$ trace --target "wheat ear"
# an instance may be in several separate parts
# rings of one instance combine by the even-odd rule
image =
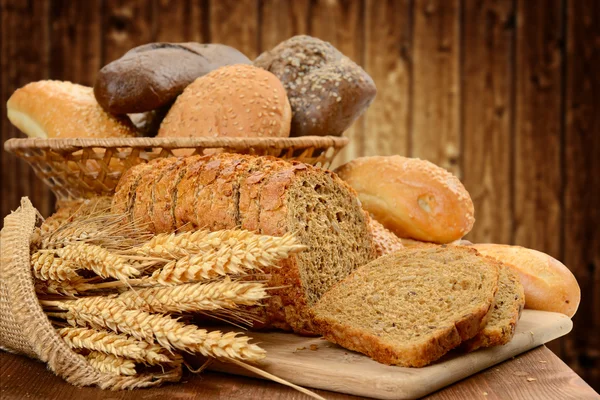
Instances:
[[[128,334],[140,340],[144,340],[151,343],[155,340],[165,348],[169,350],[174,347],[181,350],[217,358],[234,358],[251,361],[256,361],[265,357],[265,351],[257,345],[248,343],[250,338],[233,333],[222,334],[218,331],[207,332],[192,325],[186,325],[171,317],[134,310],[128,310],[122,301],[99,296],[83,298],[71,301],[40,301],[43,305],[54,306],[68,311],[66,317],[72,325],[88,325],[94,328],[106,328],[114,331]]]
[[[88,349],[131,359],[138,362],[143,362],[152,365],[163,363],[170,363],[171,359],[166,355],[161,353],[163,349],[158,345],[136,340],[125,335],[85,328],[63,328],[58,330],[58,333],[71,348]]]
[[[74,297],[86,290],[90,289],[91,285],[85,284],[82,278],[77,278],[71,281],[64,281],[60,282],[52,280],[36,280],[34,287],[37,294],[40,295],[52,294],[64,296]]]
[[[166,313],[173,312],[193,312],[235,308],[239,305],[255,305],[261,300],[267,297],[264,283],[231,281],[228,276],[224,280],[207,283],[184,284],[172,287],[156,287],[126,291],[118,297],[129,309],[137,309],[150,312]]]
[[[33,274],[37,279],[46,280],[53,280],[57,282],[71,280],[75,279],[79,277],[72,263],[63,259],[58,257],[54,252],[41,252],[37,251],[31,255],[31,263]]]
[[[110,354],[100,353],[102,352],[92,351],[86,357],[89,363],[95,368],[102,372],[120,375],[130,375],[128,376],[136,375],[135,364],[132,360]]]
[[[68,261],[75,263],[79,268],[91,270],[103,278],[114,278],[126,282],[129,278],[141,274],[138,270],[125,262],[120,256],[116,255],[101,247],[84,243],[76,243],[64,247],[64,248],[56,250],[58,256]]]

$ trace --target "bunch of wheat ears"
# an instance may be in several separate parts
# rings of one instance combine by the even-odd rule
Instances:
[[[72,216],[47,219],[37,232],[32,244],[31,265],[39,301],[60,336],[71,349],[87,358],[91,365],[103,372],[131,376],[156,372],[163,380],[179,381],[183,364],[191,368],[188,355],[197,355],[205,360],[204,365],[214,359],[234,363],[311,395],[312,393],[281,380],[248,364],[265,358],[265,350],[250,342],[251,338],[239,333],[204,329],[193,323],[201,314],[234,323],[239,327],[252,323],[257,317],[246,306],[259,306],[272,288],[266,286],[264,270],[304,248],[290,233],[280,237],[265,236],[242,230],[200,231],[152,235],[134,228],[123,216],[110,214],[107,210],[89,207],[80,209]]]

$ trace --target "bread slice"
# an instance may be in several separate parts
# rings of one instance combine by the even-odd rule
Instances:
[[[519,319],[525,303],[524,291],[517,274],[508,267],[502,264],[499,269],[498,290],[496,294],[495,303],[490,313],[490,317],[485,327],[475,336],[462,344],[461,348],[466,351],[473,351],[482,347],[489,347],[503,345],[509,342],[514,335],[516,325]]]
[[[314,328],[327,339],[349,349],[363,353],[381,363],[411,367],[421,367],[435,361],[462,342],[475,336],[484,324],[493,303],[498,284],[498,264],[485,258],[472,249],[447,246],[432,246],[420,248],[402,249],[374,261],[358,269],[327,292],[312,310]]]
[[[186,171],[170,193],[175,197],[174,224],[171,230],[156,217],[155,212],[147,218],[153,220],[154,225],[142,220],[135,222],[155,227],[157,233],[185,228],[230,229],[239,227],[266,235],[279,236],[291,231],[308,248],[282,262],[277,268],[265,269],[270,285],[280,289],[270,291],[270,297],[265,303],[264,326],[292,330],[305,334],[313,333],[309,309],[330,287],[359,267],[375,259],[373,240],[366,214],[362,209],[355,192],[332,172],[296,162],[288,162],[272,158],[233,154],[216,154],[209,156],[193,156],[188,159]],[[115,198],[121,203],[134,203],[136,208],[158,210],[158,206],[138,203],[156,201],[139,186],[132,194],[127,182],[117,186]],[[148,170],[146,166],[134,167],[134,174]],[[118,203],[113,203],[113,209],[123,209]],[[157,160],[147,165],[158,165]]]

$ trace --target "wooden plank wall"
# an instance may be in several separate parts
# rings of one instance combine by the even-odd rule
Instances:
[[[582,301],[573,333],[549,346],[595,388],[600,389],[600,187],[600,2],[593,0],[152,0],[90,0],[85,2],[0,0],[0,97],[3,105],[15,89],[33,80],[52,78],[92,85],[97,70],[132,47],[150,41],[185,41],[218,42],[232,45],[252,57],[293,35],[307,33],[329,41],[371,73],[380,91],[370,110],[346,133],[353,140],[338,160],[338,164],[358,156],[398,154],[426,158],[452,171],[462,179],[475,201],[477,222],[468,239],[480,242],[515,243],[544,251],[564,261],[576,275],[582,287]],[[1,215],[17,208],[21,196],[28,195],[44,215],[51,214],[53,199],[23,162],[2,151]],[[0,107],[1,141],[19,135],[7,120],[5,106]]]

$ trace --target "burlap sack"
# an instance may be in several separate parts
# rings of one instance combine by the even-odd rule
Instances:
[[[30,267],[30,241],[38,219],[38,213],[27,197],[21,199],[21,207],[4,218],[4,226],[0,234],[1,248],[0,288],[0,349],[28,356],[45,362],[52,371],[70,383],[79,386],[97,385],[101,388],[114,390],[156,386],[164,382],[160,375],[119,376],[100,372],[89,364],[84,357],[72,351],[57,334],[38,303]]]

